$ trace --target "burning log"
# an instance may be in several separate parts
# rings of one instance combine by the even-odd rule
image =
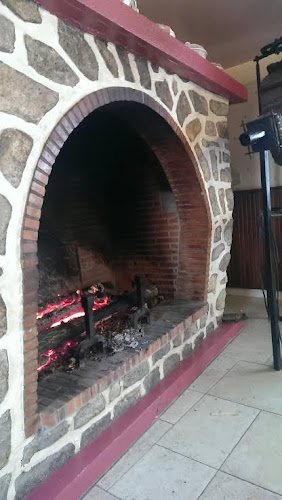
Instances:
[[[99,326],[107,323],[110,318],[124,314],[124,318],[128,318],[132,328],[127,331],[138,332],[138,323],[150,323],[150,311],[146,302],[146,298],[151,307],[158,301],[158,289],[153,285],[146,285],[144,279],[140,277],[135,277],[136,290],[131,293],[126,293],[120,296],[110,296],[106,295],[104,284],[93,285],[86,290],[80,291],[67,298],[61,298],[38,312],[38,316],[40,337],[50,334],[52,329],[58,330],[59,334],[57,340],[49,342],[47,350],[40,348],[40,365],[38,371],[42,374],[45,370],[52,371],[57,366],[67,369],[72,369],[80,364],[89,352],[94,349],[94,353],[112,353],[117,352],[116,341],[113,345],[114,340],[111,334],[106,337],[100,334],[104,328]],[[133,340],[128,342],[124,340],[123,344],[128,348],[137,348],[138,342],[133,335]],[[64,330],[71,329],[71,335],[58,346],[57,342],[64,338]],[[85,323],[85,332],[81,322],[73,321],[81,318]],[[46,341],[41,343],[46,346]],[[57,315],[54,321],[54,314]]]

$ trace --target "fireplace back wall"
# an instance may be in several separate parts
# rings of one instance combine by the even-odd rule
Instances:
[[[48,183],[42,209],[38,245],[39,269],[39,305],[41,306],[58,295],[66,294],[95,283],[106,281],[112,282],[118,292],[131,288],[131,283],[135,274],[143,274],[150,281],[158,285],[161,294],[167,297],[173,295],[175,290],[178,264],[179,223],[175,201],[171,189],[160,164],[154,153],[129,125],[115,116],[111,116],[108,108],[91,113],[69,137],[58,156]]]

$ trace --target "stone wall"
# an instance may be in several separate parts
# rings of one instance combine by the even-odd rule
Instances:
[[[214,329],[221,318],[225,302],[226,270],[230,257],[232,230],[233,195],[231,189],[227,130],[226,125],[228,106],[227,101],[146,62],[111,44],[66,25],[28,0],[2,0],[0,7],[0,206],[0,397],[0,491],[3,499],[21,498],[37,481],[62,464],[108,424],[113,411],[119,415],[150,387],[151,383],[180,361],[194,346],[196,337],[201,340]],[[141,365],[134,384],[127,386],[125,395],[118,402],[119,384],[111,388],[95,402],[95,408],[101,407],[99,416],[94,416],[92,403],[85,404],[71,422],[67,419],[48,431],[42,429],[33,437],[25,438],[35,426],[36,397],[33,389],[28,391],[29,383],[36,380],[36,360],[33,356],[37,346],[35,332],[23,323],[23,303],[26,307],[30,297],[23,297],[21,251],[32,254],[36,245],[32,240],[38,228],[40,212],[38,199],[44,190],[42,180],[49,172],[42,170],[40,179],[33,178],[41,152],[53,129],[66,112],[87,95],[109,86],[135,89],[153,98],[157,104],[168,112],[175,126],[181,129],[186,138],[206,192],[212,222],[211,251],[208,292],[208,313],[196,323],[188,342],[182,331],[175,348],[171,339],[170,348],[174,354],[167,353],[165,358],[154,363],[153,356]],[[21,250],[22,223],[28,195],[34,202],[29,208],[30,228],[25,228],[26,242]],[[24,363],[28,363],[29,371],[24,373]],[[30,275],[31,284],[33,279],[32,271]]]

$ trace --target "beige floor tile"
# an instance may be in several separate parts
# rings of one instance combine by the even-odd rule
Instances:
[[[273,368],[268,366],[254,363],[242,362],[238,362],[209,392],[209,394],[225,399],[275,413],[282,414],[282,371],[278,372],[273,370]]]
[[[129,469],[144,455],[145,455],[156,442],[171,428],[171,424],[161,420],[157,420],[139,439],[113,466],[100,480],[97,484],[105,490],[107,490]]]
[[[170,407],[162,414],[160,418],[172,424],[174,424],[204,395],[198,392],[188,389],[182,393]]]
[[[167,448],[215,468],[219,468],[228,455],[257,415],[259,410],[257,410],[209,396],[204,396],[173,428],[160,439],[159,444]]]
[[[117,498],[118,497],[114,496],[107,492],[96,486],[94,486],[84,497],[83,496],[81,500],[116,500]]]
[[[250,297],[242,296],[229,295],[227,287],[227,295],[225,309],[225,313],[237,313],[241,311],[245,313],[248,318],[262,318],[267,319],[267,314],[263,298]]]
[[[124,500],[196,500],[212,478],[216,472],[216,470],[156,445],[136,464],[111,488],[110,492]]]
[[[281,500],[281,496],[244,481],[224,473],[218,472],[199,499],[200,500]]]
[[[195,381],[191,384],[190,389],[198,391],[202,393],[205,393],[216,383],[235,365],[237,361],[232,358],[220,356],[213,361]]]
[[[227,356],[237,360],[248,361],[260,363],[266,363],[272,352],[271,335],[268,320],[248,320],[244,322],[244,327],[242,331],[226,348],[222,353],[221,357]]]
[[[223,465],[221,470],[246,480],[277,493],[282,494],[282,416],[271,414],[262,411]]]

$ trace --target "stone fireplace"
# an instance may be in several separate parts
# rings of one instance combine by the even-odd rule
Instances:
[[[6,36],[0,35],[0,177],[0,292],[0,487],[5,497],[21,499],[43,478],[93,439],[163,378],[220,324],[225,304],[226,271],[230,258],[233,201],[228,150],[227,119],[229,102],[245,100],[244,89],[222,72],[128,7],[111,0],[118,13],[132,21],[131,47],[121,28],[109,12],[99,21],[103,8],[97,1],[96,17],[83,17],[79,8],[75,17],[66,13],[62,2],[56,13],[51,6],[50,12],[30,1],[6,0],[1,3],[0,27]],[[50,373],[38,381],[42,333],[39,327],[40,311],[51,303],[97,283],[110,283],[116,295],[132,289],[135,275],[141,275],[158,289],[159,302],[151,311],[151,325],[146,325],[137,350],[130,348],[101,359],[96,358],[71,371]],[[145,39],[134,47],[132,40],[147,22],[157,42],[176,49],[181,64],[160,55],[161,49],[144,54]],[[189,79],[183,70],[187,67],[199,67],[199,74],[192,68]],[[74,7],[86,8],[86,2],[74,0]],[[119,28],[114,39],[113,23]],[[39,4],[48,9],[48,1]]]

